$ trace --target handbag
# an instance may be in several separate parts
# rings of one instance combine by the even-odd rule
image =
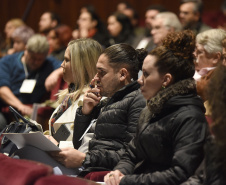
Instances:
[[[34,121],[33,120],[29,120],[25,118],[14,109],[13,107],[9,106],[9,110],[13,113],[14,116],[16,121],[11,122],[11,123],[4,128],[0,134],[0,138],[3,135],[1,142],[0,153],[3,153],[10,156],[17,150],[18,150],[17,146],[10,140],[5,136],[4,137],[4,133],[26,133],[40,131],[42,132],[42,128],[40,124],[38,124]]]

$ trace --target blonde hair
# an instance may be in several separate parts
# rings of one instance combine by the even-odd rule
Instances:
[[[73,80],[75,84],[75,86],[77,90],[75,92],[71,93],[70,93],[68,97],[72,95],[73,97],[73,102],[84,92],[84,88],[88,85],[96,73],[96,64],[100,55],[102,52],[102,48],[100,44],[96,41],[92,39],[87,38],[83,38],[81,39],[73,40],[69,42],[68,47],[68,48],[70,52],[71,68],[73,76]],[[68,89],[62,91],[58,94],[59,96],[59,102],[62,102],[65,96],[68,95]]]
[[[196,37],[196,42],[199,44],[203,45],[203,46],[206,51],[207,52],[211,54],[213,53],[220,52],[222,53],[223,49],[222,41],[226,36],[226,31],[225,31],[221,29],[212,29],[208,30],[198,34]]]

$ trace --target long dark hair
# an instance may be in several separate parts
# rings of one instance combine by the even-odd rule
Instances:
[[[122,29],[118,36],[113,38],[114,39],[116,44],[118,43],[122,43],[126,41],[130,36],[134,35],[133,31],[133,27],[129,18],[125,15],[121,13],[115,12],[117,13],[115,13],[109,16],[115,16],[116,20],[122,25]]]

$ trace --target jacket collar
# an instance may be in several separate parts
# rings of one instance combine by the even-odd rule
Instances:
[[[106,104],[110,104],[120,100],[124,98],[123,97],[132,92],[139,89],[140,87],[140,86],[137,81],[133,81],[135,82],[132,82],[129,84],[125,86],[119,90],[110,98],[109,97],[109,102]]]
[[[141,113],[140,117],[139,124],[143,125],[142,127],[147,124],[142,124],[144,123],[148,123],[151,119],[156,117],[156,115],[160,114],[164,107],[167,101],[171,98],[178,95],[195,94],[196,94],[196,85],[194,79],[187,79],[178,82],[166,88],[161,90],[156,96],[147,101],[147,105],[143,110]]]
[[[191,93],[196,93],[196,85],[194,79],[187,79],[178,82],[172,85],[167,88],[163,89],[154,97],[147,101],[147,106],[150,111],[152,114],[153,115],[160,113],[163,108],[164,104],[171,98],[177,95],[183,95]]]

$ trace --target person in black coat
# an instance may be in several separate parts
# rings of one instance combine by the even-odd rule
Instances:
[[[136,127],[141,110],[145,107],[145,101],[139,89],[140,85],[136,81],[138,77],[138,72],[147,54],[146,50],[136,50],[127,44],[117,44],[105,49],[99,58],[96,66],[97,70],[97,73],[91,83],[91,87],[85,94],[83,101],[83,106],[77,109],[74,127],[73,143],[75,148],[65,148],[54,157],[68,168],[77,168],[82,166],[87,171],[94,171],[98,168],[104,170],[112,170],[118,162],[125,151],[125,149],[130,141],[135,135],[136,131]],[[88,152],[84,153],[77,150],[80,146],[80,139],[85,134],[87,129],[94,121],[96,124],[94,133],[94,137],[89,142]],[[107,97],[103,102],[101,101],[102,96]]]
[[[207,134],[207,124],[204,113],[205,111],[202,100],[197,95],[195,82],[193,78],[195,70],[192,53],[195,47],[194,34],[190,31],[170,33],[163,41],[163,45],[151,51],[144,61],[142,69],[143,74],[138,81],[141,86],[141,92],[147,101],[147,105],[142,112],[140,116],[136,136],[130,143],[124,155],[113,171],[107,174],[104,179],[107,185],[111,185],[118,184],[123,185],[152,184],[177,185],[183,182],[193,175],[203,158],[203,147]]]

